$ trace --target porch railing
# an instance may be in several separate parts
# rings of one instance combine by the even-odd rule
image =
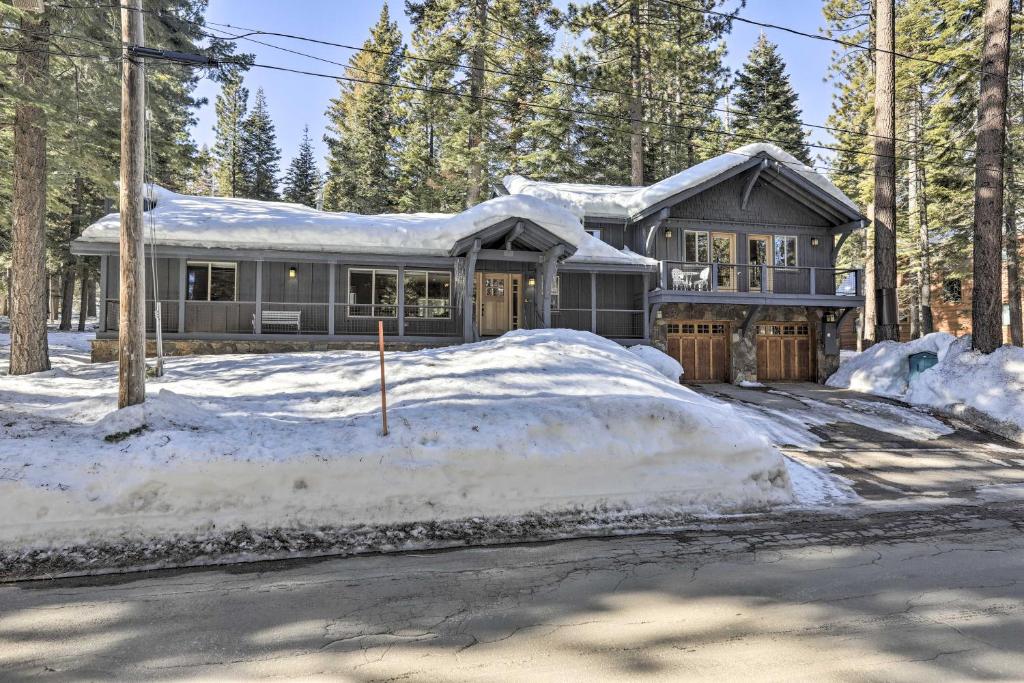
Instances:
[[[704,263],[663,261],[661,275],[661,288],[667,290],[700,293],[725,293],[732,292],[791,295],[863,297],[862,284],[862,271],[856,269],[823,267],[754,265],[721,263]]]
[[[177,300],[161,300],[161,324],[163,332],[172,333],[177,333],[179,323],[178,308],[179,304]],[[119,326],[119,300],[113,299],[107,299],[104,303],[104,331],[117,331]],[[154,311],[154,303],[151,299],[146,301],[145,324],[147,333],[155,333],[156,325]]]

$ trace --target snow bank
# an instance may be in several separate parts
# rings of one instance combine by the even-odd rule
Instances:
[[[636,345],[629,348],[629,351],[641,358],[648,364],[660,373],[669,379],[678,382],[684,374],[684,370],[680,363],[660,350],[651,346],[643,345]]]
[[[696,186],[749,161],[760,154],[774,159],[858,213],[858,207],[826,177],[807,166],[778,146],[767,143],[756,143],[746,145],[703,162],[647,187],[613,186],[535,181],[516,175],[507,176],[502,182],[512,195],[527,195],[555,203],[581,216],[628,218],[662,201]]]
[[[378,359],[374,353],[345,352],[169,358],[166,377],[149,382],[146,404],[117,412],[115,364],[79,366],[62,373],[0,378],[0,548],[59,545],[255,529],[374,525],[559,513],[576,510],[691,511],[740,511],[793,502],[783,457],[728,406],[699,395],[660,374],[632,352],[587,332],[547,330],[514,333],[478,344],[387,355],[390,436],[380,436]]]
[[[979,417],[994,423],[981,426],[991,427],[1008,426],[1008,436],[1018,438],[1015,434],[1024,433],[1024,348],[1005,346],[988,355],[971,350],[970,336],[956,338],[946,333],[935,333],[907,343],[882,342],[843,363],[838,371],[828,381],[828,385],[903,399],[909,403],[954,413],[967,409],[979,413]],[[939,363],[907,383],[909,355],[920,351],[932,351],[938,354]]]

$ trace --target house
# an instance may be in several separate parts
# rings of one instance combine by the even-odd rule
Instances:
[[[148,259],[156,265],[146,276],[148,330],[153,333],[158,300],[166,353],[238,352],[359,347],[373,342],[380,320],[392,349],[459,343],[523,328],[558,327],[587,330],[626,344],[653,344],[680,360],[690,381],[715,381],[824,379],[838,363],[837,325],[845,314],[863,304],[860,271],[835,268],[836,253],[847,236],[867,223],[861,211],[828,180],[774,145],[754,144],[723,154],[652,185],[640,188],[538,182],[507,176],[493,198],[459,214],[364,215],[322,212],[293,204],[187,196],[156,189],[146,213]],[[102,303],[93,360],[115,358],[118,317],[118,216],[113,213],[86,229],[73,246],[75,253],[101,257]]]

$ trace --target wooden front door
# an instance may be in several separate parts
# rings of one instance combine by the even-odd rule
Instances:
[[[478,273],[476,285],[476,312],[480,336],[498,336],[518,327],[520,302],[518,294],[520,287],[520,276],[506,273]]]
[[[758,266],[765,265],[769,266],[773,265],[772,237],[767,235],[749,235],[748,240],[748,262],[750,266],[749,271],[749,291],[762,291],[762,271]],[[771,272],[769,268],[768,281],[763,289],[766,293],[771,291]]]
[[[759,381],[811,381],[813,377],[813,366],[811,354],[813,345],[808,323],[760,323],[757,327],[757,377]]]
[[[729,378],[729,361],[728,324],[724,322],[692,321],[672,321],[666,324],[669,355],[678,360],[684,369],[683,382],[727,382]]]

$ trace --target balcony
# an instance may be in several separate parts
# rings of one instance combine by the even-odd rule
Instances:
[[[652,302],[722,303],[832,306],[841,307],[854,307],[863,305],[863,273],[859,269],[823,267],[751,265],[742,264],[663,261],[660,275],[660,287],[651,293]]]

